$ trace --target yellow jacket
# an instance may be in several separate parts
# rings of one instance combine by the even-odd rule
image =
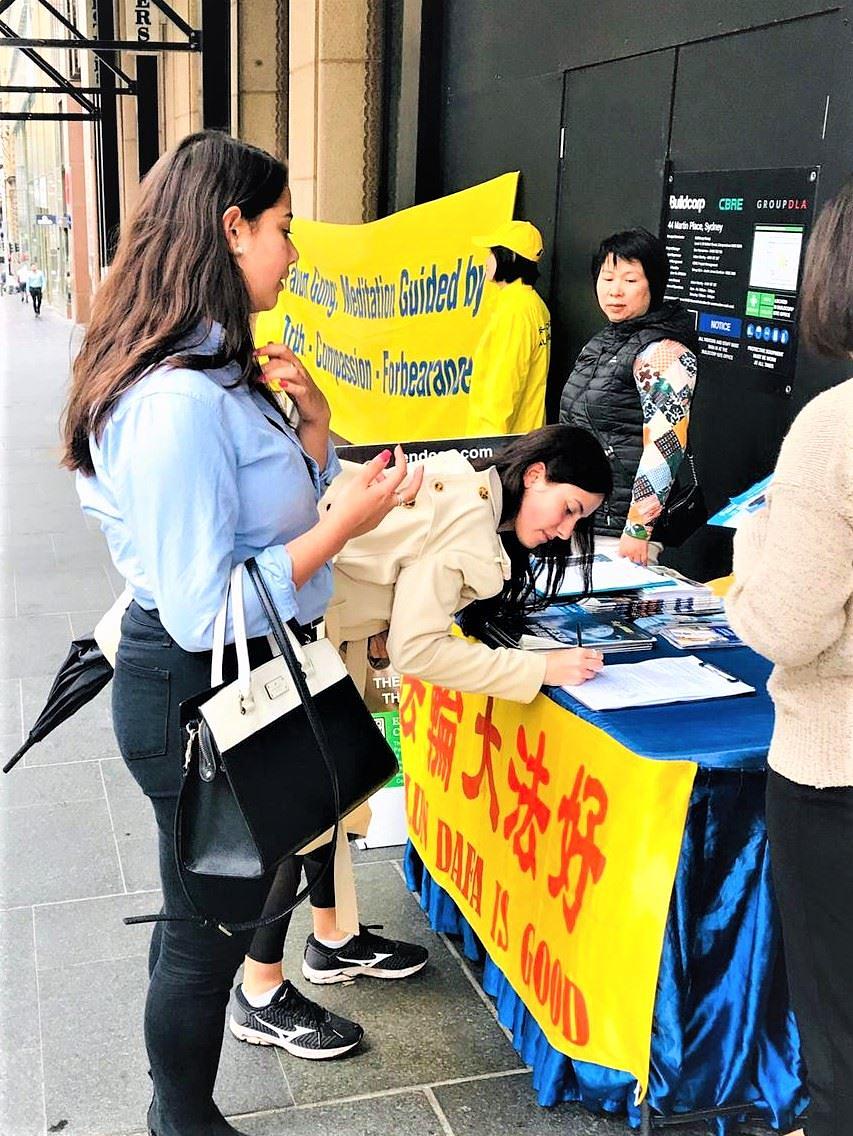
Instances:
[[[551,323],[548,309],[533,287],[516,280],[500,289],[489,321],[474,351],[466,433],[472,437],[524,433],[545,424],[545,395],[550,356]]]
[[[495,469],[477,472],[458,451],[450,451],[425,459],[425,480],[412,507],[396,507],[375,530],[348,542],[334,562],[334,594],[326,618],[328,635],[337,646],[347,642],[347,666],[358,684],[368,637],[389,628],[388,651],[394,669],[453,689],[484,693],[521,702],[531,702],[543,684],[546,661],[542,654],[504,648],[493,648],[452,635],[455,613],[473,601],[496,596],[509,576],[510,562],[497,533],[502,505],[501,485]],[[333,483],[323,501],[333,503],[336,492],[357,467],[345,462],[343,471]]]

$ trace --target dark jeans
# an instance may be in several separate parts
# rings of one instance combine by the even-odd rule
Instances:
[[[30,289],[30,295],[32,299],[35,315],[39,315],[41,310],[42,302],[42,289],[38,288],[39,289]]]
[[[223,932],[188,922],[156,923],[149,952],[150,981],[145,1011],[145,1037],[158,1110],[157,1136],[217,1136],[234,1130],[226,1126],[212,1100],[221,1047],[225,1014],[233,979],[253,936],[251,931],[226,936]],[[158,828],[160,873],[165,914],[181,916],[191,914],[175,865],[173,842],[174,820],[181,778],[184,744],[179,721],[180,702],[210,687],[210,652],[190,653],[180,648],[164,630],[157,614],[132,603],[124,616],[112,690],[114,730],[126,766],[152,803]],[[245,902],[254,904],[248,919],[258,915],[272,881],[252,882]],[[250,642],[255,665],[270,654],[265,639]],[[295,892],[296,869],[283,874],[279,905],[285,905],[287,878]],[[226,650],[226,679],[235,675],[233,647]]]
[[[853,1114],[853,787],[817,789],[792,782],[770,770],[768,775],[766,810],[774,884],[781,915],[786,963],[792,999],[798,1022],[811,1099],[805,1130],[808,1136],[843,1136],[851,1130]]]

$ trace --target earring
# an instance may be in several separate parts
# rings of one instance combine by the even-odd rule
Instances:
[[[238,245],[233,248],[234,255],[238,257],[243,255],[244,251],[243,247],[240,245]]]

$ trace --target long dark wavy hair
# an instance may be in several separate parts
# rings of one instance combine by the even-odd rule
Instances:
[[[467,633],[475,634],[488,621],[497,620],[514,628],[520,627],[526,613],[547,606],[557,596],[570,558],[579,558],[585,593],[590,590],[594,549],[593,516],[578,519],[569,542],[555,539],[530,550],[521,544],[510,526],[500,534],[511,563],[510,578],[496,597],[471,604],[463,613],[462,624]],[[524,474],[531,465],[543,462],[548,481],[572,484],[589,492],[609,496],[613,487],[611,467],[602,447],[593,434],[581,428],[561,424],[542,427],[512,441],[490,458],[472,461],[476,469],[496,468],[503,488],[502,527],[512,525],[518,513],[525,490]],[[535,589],[536,570],[540,566],[545,569],[545,586],[540,596]]]
[[[94,474],[88,437],[99,439],[107,419],[119,398],[152,366],[165,362],[190,369],[218,368],[235,361],[240,365],[240,382],[256,383],[259,375],[250,328],[250,301],[245,282],[226,240],[222,222],[223,213],[235,204],[250,224],[278,201],[287,185],[286,165],[268,153],[215,130],[189,135],[155,164],[141,185],[139,200],[123,227],[113,263],[96,296],[82,347],[73,365],[71,388],[63,419],[64,446],[63,466]],[[215,320],[224,333],[216,355],[193,353],[192,334],[200,327],[207,329]]]

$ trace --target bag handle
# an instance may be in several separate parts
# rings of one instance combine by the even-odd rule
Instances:
[[[224,678],[223,674],[226,620],[230,586],[230,577],[222,604],[215,618],[213,629],[213,638],[211,660],[211,668],[210,685],[213,690],[222,685]]]
[[[251,670],[250,666],[243,599],[243,564],[238,564],[232,569],[231,578],[232,619],[234,627],[234,639],[238,664],[238,674],[237,681],[241,711],[250,709],[254,702],[251,689]]]
[[[699,483],[695,467],[693,453],[688,441],[685,446],[684,457],[688,464],[693,481],[693,486],[698,487]]]
[[[243,599],[243,564],[238,564],[232,568],[223,601],[214,621],[211,660],[211,688],[218,688],[224,681],[224,654],[228,604],[231,599],[234,640],[238,662],[238,687],[242,699],[251,700],[250,668]]]

